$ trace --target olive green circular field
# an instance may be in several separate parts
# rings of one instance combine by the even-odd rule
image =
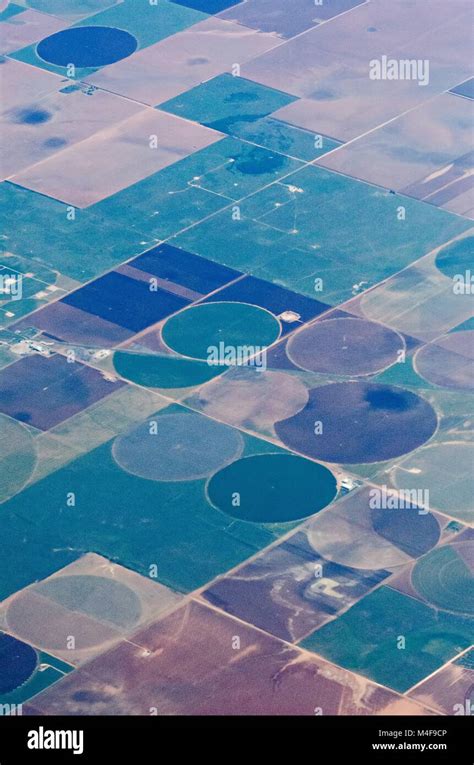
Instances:
[[[210,354],[210,348],[237,349],[249,346],[260,350],[272,344],[279,337],[281,329],[279,322],[269,311],[250,304],[230,302],[216,302],[192,306],[171,317],[165,324],[162,330],[163,341],[169,348],[185,357],[207,361]]]
[[[146,387],[168,389],[176,389],[196,386],[204,383],[221,374],[225,370],[211,366],[202,361],[186,359],[172,356],[161,356],[154,354],[148,354],[120,351],[114,353],[113,361],[114,367],[120,376],[135,383]]]
[[[150,431],[150,422],[146,421],[135,426],[129,431],[117,437],[112,445],[112,455],[118,466],[128,473],[148,480],[161,481],[190,481],[208,477],[218,470],[241,456],[244,446],[243,438],[238,430],[194,412],[183,411],[178,413],[162,414],[156,418],[156,431]]]
[[[234,462],[217,473],[208,481],[207,494],[212,505],[236,519],[257,523],[278,523],[295,521],[316,514],[333,500],[337,492],[337,483],[335,477],[326,467],[295,455],[274,453],[247,457]]]
[[[474,615],[474,542],[465,541],[442,546],[433,550],[417,562],[412,572],[412,585],[419,595],[431,604],[441,609],[462,614]]]
[[[111,623],[118,627],[127,628],[132,627],[140,620],[142,608],[140,598],[131,588],[119,581],[101,576],[86,574],[53,577],[35,586],[34,590],[71,611],[79,612],[91,617]]]
[[[22,489],[32,474],[37,461],[35,440],[31,433],[24,425],[4,414],[0,414],[0,502],[2,502]]]
[[[105,643],[121,631],[133,628],[139,621],[141,613],[141,602],[135,592],[122,583],[108,578],[91,575],[73,575],[53,578],[21,591],[11,599],[5,618],[9,629],[22,639],[46,650],[66,650],[69,636],[75,634],[77,650],[84,650]]]
[[[429,488],[429,499],[431,508],[448,512],[450,516],[470,523],[474,517],[473,495],[474,483],[472,468],[474,461],[474,444],[470,442],[446,442],[444,443],[435,443],[417,451],[410,455],[393,468],[391,478],[395,487],[399,489],[408,486],[412,489],[422,489]]]

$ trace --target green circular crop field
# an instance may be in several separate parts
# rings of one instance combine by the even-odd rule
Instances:
[[[145,387],[168,389],[176,389],[196,386],[208,381],[221,374],[224,370],[210,366],[206,362],[179,358],[172,356],[160,356],[153,354],[145,354],[121,351],[117,351],[114,355],[113,362],[115,370],[122,377]]]
[[[141,478],[158,481],[189,481],[207,477],[226,465],[239,458],[243,449],[243,438],[238,430],[193,412],[182,412],[159,415],[156,419],[156,432],[148,421],[136,426],[126,433],[117,437],[113,443],[112,452],[115,462],[125,471]]]
[[[6,415],[0,413],[0,501],[4,501],[22,489],[32,474],[36,464],[36,450],[34,437],[24,425]]]
[[[262,349],[272,344],[280,336],[280,325],[277,319],[269,312],[259,307],[243,303],[223,302],[196,305],[184,310],[170,318],[165,324],[162,331],[163,340],[169,348],[186,357],[207,361],[212,348],[225,353],[227,349],[251,348]]]
[[[432,605],[444,610],[465,614],[474,614],[474,576],[472,568],[474,548],[474,544],[467,542],[442,546],[435,549],[417,562],[412,573],[412,583],[415,590]]]

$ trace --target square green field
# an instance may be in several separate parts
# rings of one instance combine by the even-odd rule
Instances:
[[[253,192],[248,181],[245,186],[246,197],[230,210],[223,210],[192,228],[177,234],[173,244],[186,250],[333,305],[338,305],[354,296],[354,286],[362,283],[366,289],[391,276],[471,227],[470,221],[420,201],[397,195],[368,184],[309,165],[294,171],[286,164],[284,178],[274,178]],[[218,182],[211,174],[200,183],[209,190],[220,190],[209,184]]]
[[[415,599],[386,586],[382,586],[359,602],[336,620],[327,624],[302,641],[301,646],[345,667],[400,692],[404,692],[436,670],[470,645],[474,634],[474,621],[447,612],[434,609]]]

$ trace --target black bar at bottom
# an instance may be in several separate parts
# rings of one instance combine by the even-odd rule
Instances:
[[[172,746],[178,757],[183,747],[190,746],[193,758],[206,756],[210,747],[220,759],[236,754],[241,746],[248,756],[253,753],[252,742],[257,740],[253,734],[248,739],[239,734],[243,731],[269,731],[273,736],[264,738],[268,754],[285,743],[285,748],[295,746],[295,758],[304,759],[303,751],[314,751],[314,759],[320,760],[322,752],[333,755],[337,762],[411,762],[428,763],[449,762],[458,765],[472,765],[472,719],[468,717],[421,716],[417,717],[320,717],[57,717],[11,716],[0,718],[0,765],[23,763],[110,763],[130,760],[135,765],[147,759],[159,761],[166,757],[165,753]],[[222,742],[211,737],[220,730],[240,735],[228,737]],[[188,739],[179,734],[190,731]]]

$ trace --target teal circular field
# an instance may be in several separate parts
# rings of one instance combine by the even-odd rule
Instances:
[[[125,30],[116,27],[96,26],[73,26],[55,33],[41,40],[36,47],[36,51],[39,58],[48,63],[64,68],[72,64],[77,67],[100,67],[114,63],[128,57],[136,50],[138,43],[135,37]]]
[[[34,437],[24,425],[4,414],[0,414],[0,502],[4,501],[22,489],[32,474],[36,464],[36,450]]]
[[[474,236],[469,236],[454,242],[441,250],[437,255],[435,261],[436,267],[445,275],[452,279],[458,275],[464,275],[468,269],[472,271],[472,267],[474,248]]]
[[[474,543],[466,541],[438,547],[417,562],[412,572],[412,585],[421,597],[437,608],[462,614],[474,615]]]
[[[145,387],[168,389],[178,389],[200,385],[220,375],[224,370],[210,366],[206,362],[181,358],[172,356],[160,356],[153,354],[147,354],[122,351],[116,351],[113,360],[115,370],[123,378]]]
[[[257,523],[281,523],[299,520],[316,514],[333,500],[337,492],[337,482],[332,473],[324,466],[294,455],[274,453],[247,457],[233,463],[217,473],[210,480],[207,487],[208,498],[214,507],[237,519]]]
[[[239,458],[243,449],[243,440],[239,431],[196,413],[182,412],[160,415],[135,427],[127,433],[116,438],[112,448],[113,458],[122,469],[133,475],[150,480],[161,481],[187,481],[205,478],[234,460]]]
[[[279,322],[271,313],[259,307],[249,304],[229,302],[218,302],[197,305],[184,310],[167,320],[162,330],[162,339],[169,348],[183,356],[207,362],[213,356],[217,353],[217,358],[224,368],[236,365],[231,363],[233,354],[241,355],[247,352],[243,349],[262,350],[278,339],[281,329]]]

